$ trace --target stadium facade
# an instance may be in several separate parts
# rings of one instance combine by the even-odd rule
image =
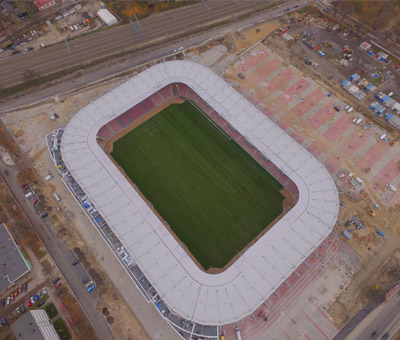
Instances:
[[[152,66],[80,110],[71,120],[63,133],[53,135],[53,139],[60,142],[60,150],[64,168],[63,173],[69,175],[82,190],[110,229],[133,259],[135,264],[157,294],[159,311],[161,302],[174,314],[199,325],[219,326],[236,322],[251,314],[270,296],[323,241],[331,232],[336,222],[339,208],[338,194],[334,181],[323,165],[312,155],[216,74],[203,65],[187,61],[169,61]],[[265,234],[225,271],[217,274],[208,274],[201,270],[192,260],[176,239],[172,236],[159,219],[98,144],[97,138],[99,130],[107,124],[167,86],[173,84],[183,84],[196,94],[221,117],[267,160],[273,162],[277,168],[297,186],[298,199],[294,207],[289,211]],[[53,148],[53,158],[58,162]]]

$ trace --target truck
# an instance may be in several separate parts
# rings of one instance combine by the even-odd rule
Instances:
[[[361,185],[363,184],[363,180],[358,177],[357,178],[356,176],[355,181]]]
[[[236,328],[236,332],[237,340],[242,340],[239,328]]]
[[[377,140],[379,142],[380,142],[385,139],[387,135],[386,134],[382,134]]]
[[[397,190],[397,188],[390,184],[385,185],[393,192],[396,192]]]
[[[55,198],[57,202],[61,202],[61,198],[55,193],[53,193],[53,195]]]
[[[29,193],[25,194],[25,198],[29,198],[33,196],[33,192],[27,192]]]

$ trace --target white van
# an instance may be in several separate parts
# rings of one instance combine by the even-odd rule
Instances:
[[[351,113],[354,109],[353,107],[349,107],[347,110],[347,113]]]
[[[70,30],[73,31],[74,31],[74,27],[72,26],[70,26]]]
[[[25,198],[29,198],[33,196],[33,192],[28,192],[30,193],[25,194]]]
[[[388,136],[385,134],[381,135],[377,140],[379,142],[380,142],[386,138]]]
[[[363,184],[363,180],[358,177],[355,178],[355,179],[357,183],[359,183],[361,186]]]
[[[75,25],[73,26],[76,31],[80,30],[79,29],[77,25]]]
[[[387,186],[391,191],[396,192],[397,190],[397,188],[390,184],[387,184]]]
[[[354,123],[357,125],[358,125],[362,122],[362,118],[360,118]]]

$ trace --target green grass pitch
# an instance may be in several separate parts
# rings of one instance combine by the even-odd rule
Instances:
[[[192,254],[206,270],[210,268],[222,268],[240,251],[274,220],[283,210],[284,197],[281,193],[282,186],[235,142],[229,138],[194,106],[187,101],[181,104],[172,104],[115,142],[111,155],[154,207]]]

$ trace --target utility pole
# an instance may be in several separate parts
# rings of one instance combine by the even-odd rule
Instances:
[[[144,30],[141,24],[136,15],[136,13],[134,16],[137,23],[143,34],[143,39],[146,40]]]
[[[210,23],[211,19],[210,12],[210,8],[209,7],[205,1],[206,0],[202,0],[203,5],[204,4],[208,11],[208,20]]]
[[[70,56],[71,56],[71,53],[69,45],[67,41],[67,39],[65,36],[64,38],[66,46],[67,49]]]
[[[139,31],[137,29],[134,23],[130,18],[129,20],[130,22],[132,27],[135,32],[137,36],[138,41],[139,43],[141,42],[140,37]]]

